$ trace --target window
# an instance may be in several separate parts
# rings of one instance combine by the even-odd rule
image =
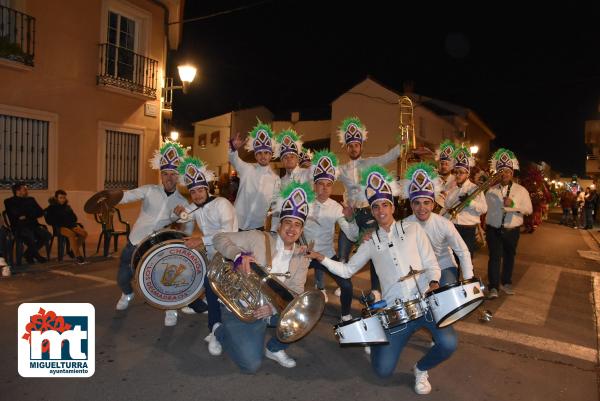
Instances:
[[[48,189],[48,159],[49,121],[21,117],[10,115],[0,114],[0,161],[0,188],[7,189],[16,181],[21,181],[27,184],[31,189]]]
[[[134,54],[136,47],[136,25],[135,21],[131,19],[111,11],[110,10],[108,19],[107,42],[108,46],[107,53],[108,73],[116,77],[133,81],[134,75]]]
[[[138,187],[138,179],[139,173],[138,168],[140,141],[140,135],[112,130],[106,130],[106,149],[105,154],[106,162],[105,164],[106,168],[104,184],[104,189],[131,189]]]

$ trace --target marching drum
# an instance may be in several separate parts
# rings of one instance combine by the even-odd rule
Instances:
[[[419,318],[425,314],[427,310],[427,305],[421,297],[419,295],[413,299],[403,301],[396,299],[395,304],[380,311],[378,315],[384,327],[388,328],[397,326]]]
[[[484,300],[484,295],[482,289],[482,284],[478,278],[473,278],[446,285],[435,290],[428,294],[425,298],[431,311],[438,328],[442,328],[450,325],[465,317],[479,307]]]
[[[208,263],[205,252],[200,251],[186,247],[184,241],[185,234],[174,230],[161,230],[150,235],[141,242],[132,256],[132,266],[135,270],[135,278],[136,288],[151,305],[161,309],[176,309],[186,306],[193,301],[198,298],[203,289],[203,285]]]
[[[365,345],[387,343],[388,340],[381,322],[377,316],[373,316],[366,318],[356,318],[348,321],[342,322],[334,326],[334,333],[341,344],[360,344]]]

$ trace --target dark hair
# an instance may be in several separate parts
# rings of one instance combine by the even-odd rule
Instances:
[[[11,188],[14,196],[15,195],[16,197],[16,192],[21,188],[26,185],[25,183],[21,182],[15,182]]]
[[[59,195],[65,195],[66,197],[67,193],[64,190],[60,189],[58,189],[55,193],[55,198],[58,198]]]

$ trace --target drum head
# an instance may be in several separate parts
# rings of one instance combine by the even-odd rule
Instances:
[[[205,254],[186,247],[182,239],[166,240],[150,248],[141,258],[135,274],[136,289],[152,306],[162,309],[176,309],[186,306],[199,297],[203,289],[204,278],[207,270],[207,260]]]
[[[132,254],[130,267],[133,271],[137,270],[138,265],[143,255],[152,247],[165,241],[173,239],[182,239],[186,236],[184,233],[176,230],[168,229],[164,229],[152,233],[144,238],[137,246]]]
[[[455,309],[445,316],[437,323],[437,327],[442,328],[449,326],[455,323],[468,315],[478,308],[483,302],[485,298],[476,298],[461,306]]]

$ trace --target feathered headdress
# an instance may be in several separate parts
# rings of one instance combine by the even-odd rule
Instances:
[[[178,168],[179,172],[179,182],[185,185],[190,190],[194,188],[203,187],[209,190],[209,182],[214,181],[215,177],[214,173],[206,168],[206,165],[199,159],[192,157],[185,157]]]
[[[295,218],[305,223],[309,213],[309,204],[313,202],[315,198],[315,195],[309,183],[300,183],[296,181],[293,181],[281,191],[280,195],[283,200],[280,212],[280,220],[287,218]]]
[[[338,168],[338,161],[337,156],[333,153],[326,149],[324,149],[315,153],[314,157],[312,161],[312,173],[314,182],[321,179],[326,179],[334,182],[337,178],[339,172]]]
[[[436,152],[436,160],[439,161],[443,160],[452,161],[452,155],[456,148],[455,144],[452,141],[447,139],[441,143],[437,151]]]
[[[270,126],[267,124],[262,123],[259,119],[257,119],[258,123],[249,133],[250,140],[246,144],[246,150],[254,152],[267,151],[273,153],[273,132]]]
[[[339,140],[342,145],[347,145],[350,143],[355,142],[362,143],[367,140],[368,133],[365,127],[358,117],[349,117],[342,121],[340,126],[337,131]]]
[[[435,196],[438,191],[435,178],[439,175],[436,172],[435,167],[428,163],[424,162],[420,162],[409,166],[406,172],[403,182],[402,198],[407,198],[411,201],[416,198],[423,197],[435,200]]]
[[[495,173],[503,169],[519,170],[519,165],[518,161],[513,152],[509,150],[504,148],[499,148],[493,155],[490,161],[490,168],[492,173]]]
[[[303,147],[302,148],[301,152],[300,150],[299,159],[299,166],[301,167],[306,163],[311,163],[311,162],[313,158],[313,154],[310,150]]]
[[[275,144],[276,148],[274,153],[275,157],[282,158],[285,154],[292,153],[298,156],[302,147],[302,142],[299,135],[293,129],[289,128],[290,129],[283,130],[280,134],[276,136],[275,140]]]
[[[150,165],[153,169],[163,171],[168,170],[173,171],[177,171],[178,167],[180,164],[181,160],[185,155],[186,151],[178,142],[166,141],[159,149],[155,151],[153,156],[150,161]]]
[[[377,165],[373,165],[368,168],[361,171],[361,184],[365,192],[365,195],[370,205],[381,199],[386,200],[393,204],[393,196],[397,195],[399,191],[399,187],[397,182],[383,166]]]
[[[469,173],[471,167],[475,166],[475,160],[470,151],[465,147],[458,147],[452,154],[453,168],[460,168],[464,169]]]

